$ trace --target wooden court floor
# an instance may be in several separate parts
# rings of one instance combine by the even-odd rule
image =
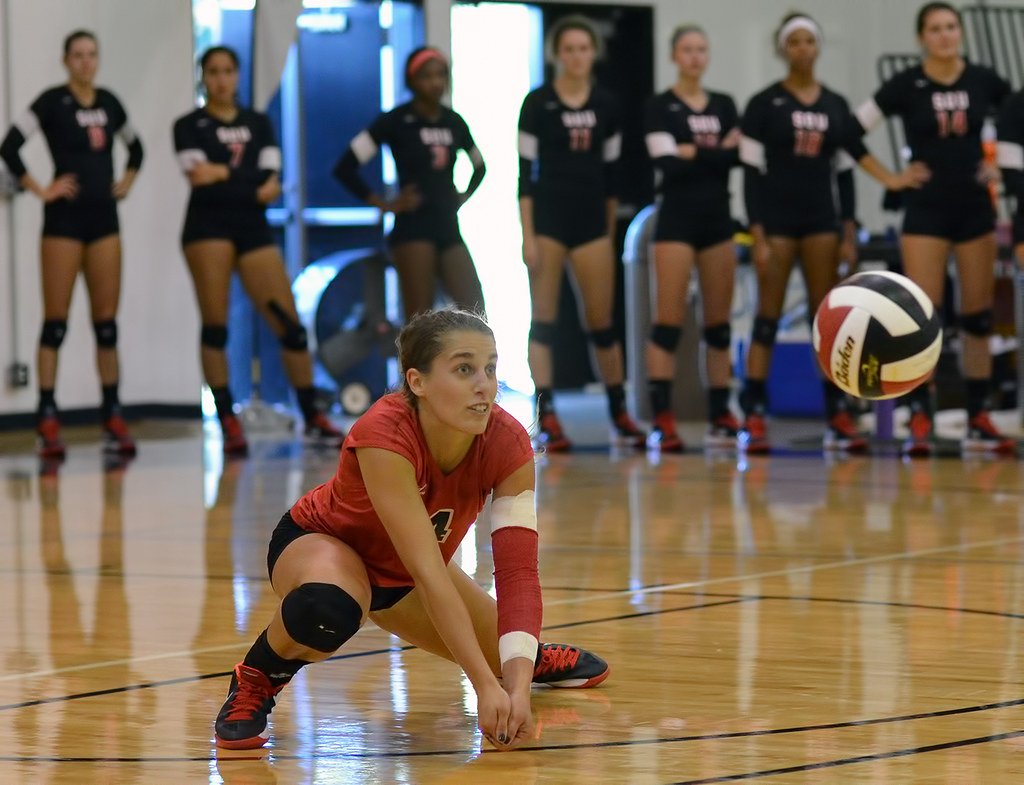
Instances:
[[[503,754],[482,750],[473,717],[473,694],[458,670],[368,626],[331,661],[309,668],[285,691],[274,714],[274,744],[262,753],[217,754],[212,744],[212,721],[225,693],[228,673],[266,622],[276,602],[265,576],[266,541],[279,516],[302,491],[334,473],[334,458],[288,442],[257,441],[251,459],[225,465],[197,432],[143,441],[135,463],[105,470],[96,443],[77,443],[60,473],[41,476],[31,454],[11,450],[0,457],[5,482],[0,501],[0,781],[3,785],[105,783],[478,783],[940,783],[1024,783],[1024,472],[1018,462],[939,460],[908,464],[887,457],[830,462],[811,454],[738,462],[734,456],[650,458],[593,452],[541,460],[539,489],[546,638],[588,646],[610,660],[613,675],[599,690],[534,692],[536,733],[527,750]],[[455,558],[488,586],[492,567],[486,536],[478,530]]]

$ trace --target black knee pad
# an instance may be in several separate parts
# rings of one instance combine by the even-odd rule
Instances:
[[[217,350],[223,350],[226,346],[228,338],[228,328],[224,325],[211,325],[203,324],[201,331],[201,345],[204,347]]]
[[[727,323],[706,326],[703,331],[703,337],[706,344],[709,348],[721,350],[728,350],[731,346],[731,325]]]
[[[43,346],[54,349],[58,349],[61,345],[65,337],[67,330],[67,322],[64,320],[58,320],[45,320],[43,323],[39,343]]]
[[[593,330],[588,333],[588,339],[596,348],[607,349],[613,347],[617,342],[617,335],[613,327],[610,327],[597,330]]]
[[[669,353],[674,353],[681,339],[682,333],[682,328],[678,326],[658,323],[652,325],[650,337],[651,343]]]
[[[529,341],[546,346],[553,346],[557,333],[557,329],[555,323],[532,321],[529,336]]]
[[[104,348],[112,348],[116,347],[118,338],[117,323],[113,318],[108,320],[98,321],[93,323],[94,330],[97,346]]]
[[[752,334],[752,341],[769,348],[774,345],[778,328],[778,320],[758,316],[754,319]]]
[[[294,351],[305,351],[308,347],[308,337],[306,329],[275,301],[270,300],[267,307],[277,318],[283,327],[283,331],[279,337],[280,344],[286,349]]]
[[[968,314],[962,314],[960,317],[960,323],[964,331],[973,336],[981,338],[987,338],[992,334],[994,326],[994,320],[992,308]]]
[[[321,583],[305,583],[292,591],[282,600],[281,611],[283,623],[290,637],[298,643],[320,652],[332,653],[356,633],[360,627],[362,611],[358,603],[347,593],[336,585]]]

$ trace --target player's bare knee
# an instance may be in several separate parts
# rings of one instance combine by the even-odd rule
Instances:
[[[286,632],[296,643],[322,653],[333,653],[357,632],[362,622],[363,610],[358,602],[342,588],[333,584],[307,582],[288,593],[282,601],[281,616]]]

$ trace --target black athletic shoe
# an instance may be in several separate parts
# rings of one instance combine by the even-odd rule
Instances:
[[[564,644],[541,644],[540,659],[536,664],[533,679],[533,684],[543,684],[558,688],[587,688],[597,686],[609,676],[610,669],[606,662],[598,656],[578,647]]]
[[[228,749],[255,749],[263,746],[270,738],[267,728],[268,718],[275,704],[275,697],[285,685],[274,687],[265,674],[254,668],[239,663],[235,667],[226,700],[217,717],[215,724],[215,737],[217,746]]]

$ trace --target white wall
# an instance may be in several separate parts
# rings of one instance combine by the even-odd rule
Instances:
[[[124,256],[122,299],[119,317],[122,370],[122,398],[125,403],[198,403],[200,384],[197,344],[198,320],[194,298],[178,241],[188,191],[172,155],[171,126],[175,117],[193,106],[191,7],[189,0],[0,0],[0,8],[7,7],[12,36],[12,72],[5,80],[0,57],[0,90],[9,83],[12,114],[19,115],[44,88],[66,80],[61,62],[61,43],[67,32],[80,27],[94,31],[99,38],[101,62],[98,83],[118,94],[145,146],[146,159],[133,191],[120,210]],[[0,414],[33,411],[36,405],[34,354],[41,321],[38,248],[43,208],[35,197],[24,193],[14,201],[16,257],[9,259],[7,237],[0,239],[0,370],[13,362],[7,295],[11,264],[16,272],[18,359],[31,365],[30,388],[14,391],[0,384]],[[61,353],[56,399],[63,408],[92,407],[99,402],[99,386],[94,367],[94,342],[84,286],[79,283],[72,305],[69,332]],[[22,150],[29,171],[44,182],[53,171],[42,134],[36,134]],[[3,133],[13,118],[0,116]],[[121,171],[125,158],[122,147],[117,163]],[[6,221],[0,219],[0,232],[8,232]]]

